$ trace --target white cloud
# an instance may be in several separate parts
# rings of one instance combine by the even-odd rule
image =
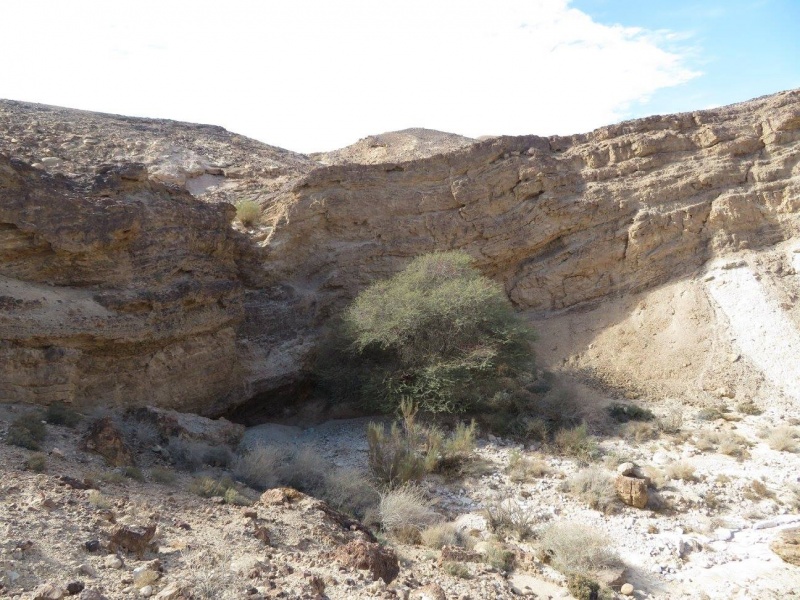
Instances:
[[[305,152],[343,146],[371,133],[416,126],[446,130],[467,135],[576,133],[620,119],[631,105],[645,100],[658,89],[682,83],[697,75],[684,66],[682,55],[665,50],[670,33],[598,24],[563,0],[305,0],[153,1],[47,1],[4,4],[6,31],[0,42],[0,51],[6,58],[0,88],[1,97],[128,114],[214,123],[269,143]]]

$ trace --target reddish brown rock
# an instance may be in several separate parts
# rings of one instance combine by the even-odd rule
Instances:
[[[623,503],[629,506],[641,509],[646,508],[649,498],[647,484],[645,480],[623,475],[618,475],[615,481],[615,488],[618,496]]]
[[[154,523],[146,527],[135,528],[127,527],[119,527],[112,535],[108,548],[110,552],[116,552],[120,549],[130,553],[135,553],[140,559],[150,547],[151,542],[155,535],[157,527]]]
[[[397,556],[393,549],[384,547],[377,543],[355,540],[337,548],[333,554],[333,559],[345,566],[361,570],[369,570],[374,580],[381,579],[387,584],[394,580],[399,573],[399,564]]]
[[[106,459],[111,466],[130,466],[135,464],[132,452],[127,446],[119,429],[110,417],[103,417],[92,423],[82,445],[84,449],[98,453]]]

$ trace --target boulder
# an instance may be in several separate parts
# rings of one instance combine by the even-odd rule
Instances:
[[[645,480],[619,474],[615,480],[615,489],[620,500],[626,505],[641,509],[646,508],[649,498],[647,484]]]
[[[381,546],[380,544],[361,540],[354,540],[337,548],[333,553],[333,559],[347,567],[370,571],[374,580],[381,579],[387,584],[394,580],[399,573],[399,564],[397,556],[393,549]]]
[[[91,425],[88,432],[82,443],[82,448],[101,455],[113,466],[133,466],[135,462],[131,451],[128,447],[121,432],[110,416],[95,420]]]
[[[155,535],[157,527],[154,523],[148,526],[135,528],[123,526],[116,529],[112,535],[108,548],[110,552],[116,552],[120,549],[130,553],[135,553],[140,559],[150,547],[151,542]]]

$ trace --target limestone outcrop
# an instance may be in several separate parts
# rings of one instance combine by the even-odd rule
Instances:
[[[85,404],[153,405],[212,414],[250,400],[263,405],[280,403],[280,392],[295,392],[321,326],[364,285],[397,272],[420,253],[457,248],[469,253],[483,272],[501,282],[515,305],[541,320],[700,275],[710,259],[749,249],[769,248],[798,236],[800,199],[800,91],[795,90],[719,109],[636,120],[569,137],[500,137],[477,141],[451,136],[437,143],[430,132],[378,136],[344,152],[308,157],[270,147],[212,127],[102,115],[3,101],[0,110],[0,398],[45,403],[60,400]],[[264,206],[268,227],[259,239],[232,229],[233,207],[222,202],[254,196]],[[375,152],[403,160],[417,146],[423,158],[385,162]],[[402,143],[400,152],[379,145]]]

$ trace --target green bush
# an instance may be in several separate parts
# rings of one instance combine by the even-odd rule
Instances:
[[[46,438],[46,426],[42,423],[40,414],[35,413],[28,413],[12,421],[9,427],[6,439],[8,444],[17,446],[33,450],[41,450],[41,442]]]
[[[655,417],[654,413],[648,409],[631,404],[617,403],[613,403],[608,407],[608,411],[611,418],[620,423],[625,423],[631,421],[652,421]]]
[[[258,203],[252,200],[242,200],[236,203],[236,218],[244,227],[250,227],[260,222],[261,218],[261,208]]]
[[[68,427],[75,427],[81,421],[82,417],[78,412],[61,402],[57,402],[48,406],[46,410],[44,419],[48,424],[57,425],[62,425]]]
[[[402,398],[409,397],[424,411],[432,413],[459,413],[469,410],[502,388],[505,380],[516,378],[532,370],[534,361],[530,343],[533,339],[532,331],[513,310],[501,287],[476,271],[470,264],[471,258],[460,251],[425,255],[414,260],[405,270],[389,280],[376,283],[361,292],[344,314],[342,320],[321,352],[318,367],[321,378],[334,398],[351,400],[355,397],[367,406],[389,412],[398,407]]]

